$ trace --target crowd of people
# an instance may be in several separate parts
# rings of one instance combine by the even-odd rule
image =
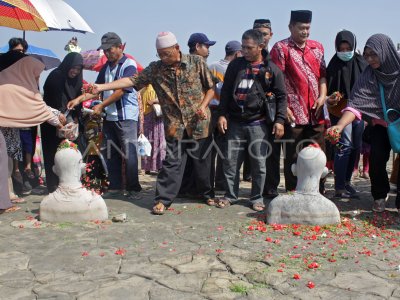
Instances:
[[[181,46],[172,32],[160,32],[155,40],[158,59],[138,73],[137,61],[126,56],[121,38],[116,33],[108,32],[102,36],[100,48],[108,59],[93,84],[83,84],[83,60],[75,37],[65,46],[68,52],[61,65],[50,73],[43,87],[43,99],[38,89],[38,78],[44,68],[42,63],[24,54],[27,45],[23,39],[10,44],[10,51],[0,56],[0,89],[5,91],[0,102],[0,163],[6,167],[8,160],[15,162],[13,166],[0,168],[1,172],[10,169],[9,175],[0,173],[1,194],[0,211],[16,211],[19,198],[13,192],[8,178],[17,178],[23,148],[25,155],[23,172],[27,177],[32,176],[31,163],[37,125],[46,122],[40,126],[48,193],[54,192],[58,185],[58,178],[52,171],[55,151],[61,139],[59,132],[67,123],[79,123],[78,145],[96,166],[95,178],[102,180],[99,189],[106,197],[124,194],[132,200],[140,199],[139,167],[137,137],[143,133],[153,146],[151,156],[142,158],[141,168],[148,174],[157,174],[153,213],[162,215],[178,196],[197,197],[209,205],[225,209],[239,200],[240,171],[243,166],[243,179],[251,181],[250,205],[254,211],[265,210],[264,198],[272,199],[279,195],[281,155],[285,156],[283,166],[286,192],[295,191],[297,179],[291,172],[299,151],[310,144],[317,144],[333,162],[332,168],[335,175],[335,198],[355,198],[359,196],[351,181],[360,161],[360,154],[364,154],[362,176],[371,180],[371,191],[374,202],[372,209],[377,212],[383,212],[390,188],[386,165],[393,147],[387,131],[388,124],[400,117],[394,113],[387,118],[383,103],[389,109],[400,110],[399,95],[400,58],[390,38],[382,34],[375,34],[368,39],[361,55],[358,51],[355,33],[347,30],[340,31],[336,37],[334,46],[336,51],[326,67],[322,43],[309,39],[312,17],[312,11],[300,10],[291,12],[289,27],[290,36],[269,47],[273,34],[271,22],[267,19],[255,19],[253,28],[244,32],[240,41],[229,41],[225,46],[225,57],[219,61],[208,64],[209,48],[217,44],[202,33],[192,33],[187,42],[189,55]],[[325,142],[324,135],[342,134],[333,147]],[[400,210],[400,184],[397,176],[396,208]],[[89,117],[81,113],[82,106],[93,110]],[[325,194],[325,178],[320,179],[320,192]],[[222,190],[225,196],[217,198],[214,190]]]

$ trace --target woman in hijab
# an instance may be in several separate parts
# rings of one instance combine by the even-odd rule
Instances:
[[[368,64],[361,55],[356,52],[356,37],[351,31],[343,30],[338,33],[335,40],[336,53],[329,62],[327,69],[328,95],[332,95],[327,100],[329,114],[332,125],[336,125],[341,117],[342,111],[347,105],[347,100],[350,96],[352,87]],[[351,198],[357,196],[357,192],[350,183],[355,163],[360,151],[362,140],[362,134],[364,127],[363,121],[359,120],[355,120],[343,129],[340,140],[335,148],[334,164],[335,180],[335,198]],[[338,91],[341,97],[338,97]]]
[[[380,93],[380,85],[383,86],[386,107],[400,110],[400,57],[391,39],[387,36],[383,34],[375,34],[368,39],[365,46],[363,56],[369,64],[363,73],[359,77],[352,90],[347,107],[337,125],[330,128],[329,132],[335,130],[342,132],[345,127],[356,119],[363,119],[372,124],[371,135],[370,171],[371,187],[371,191],[374,201],[372,211],[381,212],[385,211],[385,204],[390,187],[386,167],[387,161],[389,160],[391,148],[387,131],[387,124],[384,120],[384,115]],[[400,214],[400,183],[398,178],[397,191],[396,206]],[[390,122],[396,120],[399,116],[392,114],[389,116]]]
[[[55,126],[62,127],[58,117],[59,112],[47,106],[44,102],[40,94],[38,87],[39,76],[44,69],[44,64],[32,57],[27,56],[19,52],[11,52],[0,56],[0,127],[19,128],[36,126],[46,121]],[[8,166],[7,151],[4,136],[0,130],[0,213],[11,211],[15,211],[19,207],[14,207],[10,200],[9,194],[7,174]]]
[[[60,66],[49,74],[43,88],[44,92],[44,100],[48,106],[50,106],[62,112],[61,118],[67,123],[77,120],[78,115],[75,111],[68,114],[67,109],[67,103],[71,100],[81,95],[82,84],[83,80],[82,76],[83,60],[82,56],[78,53],[73,52],[66,55]],[[47,124],[42,124],[41,127],[43,151],[44,162],[47,186],[49,193],[54,192],[58,185],[58,178],[52,169],[57,148],[62,139],[57,136],[55,128]]]

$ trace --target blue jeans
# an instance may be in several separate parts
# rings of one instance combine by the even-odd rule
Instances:
[[[225,196],[232,204],[238,201],[240,174],[240,168],[244,159],[246,149],[248,148],[251,171],[252,181],[251,195],[250,200],[253,204],[258,203],[263,203],[263,198],[262,194],[266,176],[266,160],[268,147],[267,134],[267,128],[265,123],[257,125],[250,125],[233,121],[228,122],[228,129],[226,133],[226,143],[224,150],[223,170],[225,177]]]
[[[362,143],[362,136],[364,129],[364,121],[357,120],[346,126],[342,132],[339,142],[335,148],[334,164],[335,182],[335,190],[345,190],[345,186],[351,181],[352,174],[353,172],[356,159],[360,152]],[[332,126],[337,124],[340,118],[330,115],[331,122]]]
[[[122,121],[104,121],[103,126],[104,139],[103,144],[103,154],[106,160],[109,176],[110,183],[109,190],[122,189],[122,156],[125,160],[126,191],[133,191],[138,192],[142,189],[139,182],[138,171],[137,140],[137,121],[131,120],[126,120]]]

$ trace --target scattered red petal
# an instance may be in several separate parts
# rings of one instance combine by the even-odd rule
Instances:
[[[278,269],[277,272],[281,272],[282,274],[283,270],[282,269]]]
[[[315,288],[315,284],[311,281],[310,280],[307,284],[307,286],[310,290],[311,289]]]
[[[99,255],[100,257],[104,257],[105,255],[105,253],[104,252],[100,252]]]
[[[89,256],[89,252],[87,251],[83,251],[81,255],[84,257]]]
[[[300,275],[296,273],[296,274],[293,275],[293,279],[298,280],[302,279],[301,278],[301,276]]]
[[[320,265],[318,264],[319,263],[313,262],[309,264],[308,267],[310,269],[316,269],[320,267]]]
[[[216,253],[222,253],[223,251],[223,249],[216,249]]]
[[[126,250],[122,248],[118,248],[115,252],[116,255],[124,256],[126,254]]]

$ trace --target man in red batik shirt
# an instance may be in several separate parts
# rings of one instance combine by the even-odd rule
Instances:
[[[288,107],[287,111],[288,115],[288,121],[285,127],[285,135],[283,140],[293,140],[287,142],[284,169],[286,190],[290,191],[295,189],[297,181],[296,177],[291,173],[291,165],[297,161],[297,153],[305,146],[311,143],[318,143],[324,150],[324,123],[323,108],[327,92],[326,79],[326,68],[324,60],[324,51],[323,47],[319,42],[308,39],[311,25],[312,12],[307,10],[300,10],[298,11],[292,11],[289,27],[291,34],[290,38],[277,42],[273,47],[270,54],[273,62],[282,70],[285,75],[285,81],[287,92]]]

